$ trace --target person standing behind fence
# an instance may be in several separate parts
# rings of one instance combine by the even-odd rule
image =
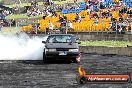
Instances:
[[[48,25],[50,34],[51,33],[53,32],[53,26],[52,21],[51,23],[49,19],[49,24]]]
[[[71,22],[69,21],[67,22],[68,30],[69,31],[73,31],[73,27]]]
[[[81,22],[81,20],[82,20],[80,15],[77,13],[75,17],[75,22]]]

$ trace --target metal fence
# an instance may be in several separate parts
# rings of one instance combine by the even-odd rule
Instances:
[[[72,28],[70,28],[68,27],[68,23],[66,23],[65,27],[63,24],[63,28],[67,30],[69,31],[67,32],[73,32],[80,33],[78,32],[83,32],[87,33],[86,32],[90,34],[91,33],[127,33],[132,34],[132,22],[123,22],[123,24],[119,22],[104,21],[92,20],[94,21],[90,21],[74,22],[72,24]],[[39,23],[30,24],[26,24],[19,22],[17,22],[15,26],[11,26],[11,25],[7,27],[1,27],[1,30],[0,31],[3,32],[13,32],[28,31],[34,30],[37,34],[39,32],[46,33],[46,29],[48,29],[49,28],[48,23],[49,22],[39,25],[37,24]],[[61,28],[62,28],[62,27],[61,23],[57,22],[54,22],[53,25],[53,30],[57,30]]]

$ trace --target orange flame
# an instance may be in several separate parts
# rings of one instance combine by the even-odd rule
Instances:
[[[81,67],[78,68],[79,74],[81,76],[85,76],[86,74],[85,70]]]

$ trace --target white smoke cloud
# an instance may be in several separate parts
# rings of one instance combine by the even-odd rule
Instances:
[[[29,36],[27,34],[23,33],[19,35],[7,35],[9,36],[5,35],[7,36],[3,35],[0,35],[0,60],[42,60],[44,45],[42,42],[44,39],[45,41],[47,37],[45,37],[41,38],[36,36],[36,37],[29,38]]]

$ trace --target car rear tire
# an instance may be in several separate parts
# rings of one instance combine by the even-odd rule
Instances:
[[[43,62],[46,63],[47,62],[47,58],[46,57],[45,52],[43,52]]]

